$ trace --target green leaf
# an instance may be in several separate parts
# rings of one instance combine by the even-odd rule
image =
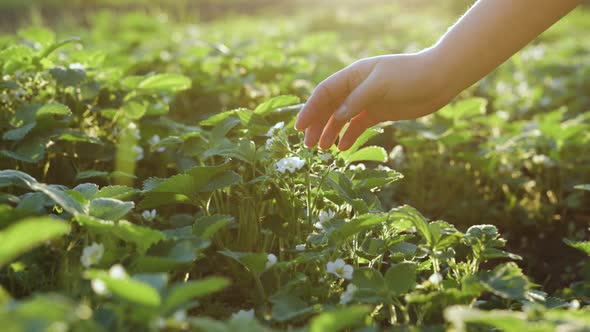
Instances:
[[[304,301],[298,297],[292,294],[286,293],[280,293],[274,295],[269,299],[272,304],[272,308],[271,315],[272,319],[279,322],[285,322],[287,321],[303,315],[308,314],[314,311],[314,308]]]
[[[427,221],[422,214],[412,207],[405,204],[404,206],[394,209],[390,212],[392,219],[396,222],[406,222],[408,221],[412,223],[418,232],[426,241],[429,246],[432,246],[433,242],[433,237],[430,231]]]
[[[137,88],[141,90],[152,92],[156,92],[160,91],[165,92],[171,92],[173,93],[189,89],[191,86],[191,81],[189,78],[182,75],[174,74],[159,74],[147,78],[140,82]]]
[[[118,222],[118,226],[113,229],[113,234],[126,242],[130,242],[135,244],[139,253],[143,254],[153,245],[165,239],[165,235],[161,231],[154,229],[133,224],[123,220]]]
[[[241,264],[245,267],[252,272],[257,273],[261,273],[265,271],[266,267],[267,258],[267,254],[261,253],[254,253],[236,252],[232,251],[225,249],[227,250],[217,251],[222,255],[228,257]]]
[[[36,61],[40,61],[39,60],[47,57],[50,55],[55,51],[60,48],[72,43],[78,43],[80,42],[80,38],[76,37],[72,37],[61,41],[56,42],[48,46],[39,56]]]
[[[384,131],[379,128],[371,128],[363,132],[355,142],[349,150],[338,153],[338,157],[344,160],[348,160],[349,156],[358,151],[360,147],[367,143],[370,139],[382,133]],[[344,128],[342,132],[344,132]]]
[[[57,204],[61,206],[64,210],[73,215],[84,213],[84,211],[78,202],[68,195],[62,190],[57,187],[52,185],[48,185],[40,183],[35,183],[30,186],[31,190],[37,191],[43,193],[50,198]]]
[[[388,219],[388,215],[384,214],[364,214],[346,223],[341,227],[335,231],[330,234],[330,239],[339,242],[346,240],[349,237],[382,224]]]
[[[416,287],[416,271],[417,267],[415,263],[409,262],[403,262],[390,267],[387,271],[385,275],[385,281],[388,288],[392,296],[399,296],[408,293]]]
[[[86,78],[86,72],[82,70],[76,69],[72,69],[60,67],[56,67],[49,70],[50,74],[56,81],[58,85],[65,87],[76,87],[80,85]]]
[[[241,183],[242,177],[238,174],[232,171],[227,171],[220,174],[210,179],[206,186],[202,190],[201,188],[201,192],[210,192],[235,185]]]
[[[209,239],[210,238],[221,229],[229,225],[233,222],[233,217],[225,215],[213,215],[211,216],[205,216],[197,219],[193,227],[193,234],[205,239]]]
[[[36,124],[37,123],[33,122],[32,123],[26,124],[18,128],[6,131],[2,137],[6,140],[18,141],[24,138],[36,125]]]
[[[437,112],[437,115],[452,119],[467,119],[472,116],[483,115],[485,114],[487,104],[487,100],[483,98],[471,98],[465,99],[452,104],[448,105]]]
[[[485,248],[481,253],[481,258],[484,260],[503,258],[508,258],[514,260],[522,260],[522,257],[518,255],[511,253],[495,248]],[[589,248],[590,250],[590,245]]]
[[[64,210],[73,215],[76,215],[84,212],[80,204],[62,190],[60,186],[48,185],[37,182],[37,180],[25,173],[13,170],[4,170],[0,172],[0,187],[4,187],[12,185],[43,193],[50,198],[57,204],[61,206]]]
[[[40,27],[29,27],[31,28],[22,29],[18,31],[18,36],[26,40],[31,42],[36,43],[43,47],[49,46],[55,42],[56,36],[54,32],[50,30]]]
[[[529,283],[527,279],[523,274],[520,268],[514,262],[510,262],[498,266],[492,271],[482,271],[479,275],[479,279],[482,284],[489,291],[504,298],[516,300],[524,299],[529,287]]]
[[[40,161],[45,157],[47,140],[45,140],[40,137],[33,137],[33,138],[21,141],[15,149],[11,151],[5,150],[0,151],[1,154],[7,157],[20,161],[28,163],[36,163]]]
[[[47,217],[40,217],[36,218],[30,218],[22,220],[12,225],[0,232],[0,268],[20,255],[42,244],[47,240],[67,234],[70,229],[69,225],[62,221]]]
[[[353,273],[352,283],[358,288],[359,298],[370,297],[369,302],[376,296],[380,296],[386,291],[386,287],[385,280],[381,273],[375,269],[369,268],[356,268]],[[375,301],[379,302],[382,300],[378,297]]]
[[[136,101],[131,101],[123,105],[122,109],[126,117],[132,120],[138,120],[142,118],[146,114],[148,106],[146,103],[144,103]]]
[[[123,220],[119,221],[116,225],[113,221],[108,220],[104,220],[81,214],[76,216],[76,221],[81,225],[87,228],[92,232],[102,234],[109,236],[115,236],[125,242],[132,243],[136,246],[138,251],[142,254],[146,252],[152,245],[166,239],[165,234],[158,230],[133,224]]]
[[[90,170],[86,170],[88,171],[82,171],[77,173],[76,176],[76,180],[82,180],[92,178],[101,178],[108,177],[109,173],[104,171]]]
[[[119,185],[114,186],[108,186],[104,187],[96,194],[95,198],[111,198],[120,200],[129,198],[140,192],[137,189],[125,186]]]
[[[110,198],[97,198],[90,201],[89,208],[89,215],[101,219],[117,221],[126,215],[130,211],[134,208],[135,204],[132,202],[124,202],[116,199]]]
[[[273,111],[282,107],[293,105],[299,103],[300,99],[295,96],[285,95],[283,96],[279,96],[271,99],[261,104],[254,110],[254,114],[261,115],[265,115]]]
[[[72,190],[81,193],[85,199],[86,200],[91,200],[95,197],[99,190],[99,186],[93,183],[84,183],[75,187],[75,188]],[[72,195],[72,191],[68,191],[68,194]]]
[[[113,278],[105,271],[91,270],[85,272],[85,278],[102,280],[105,284],[110,292],[130,302],[151,307],[158,307],[161,303],[161,299],[157,290],[147,283],[129,277],[123,278]]]
[[[364,326],[367,315],[372,311],[370,307],[357,305],[355,306],[351,306],[344,308],[325,312],[313,318],[310,323],[310,332],[324,332],[326,331],[335,332],[356,327]]]
[[[201,280],[184,282],[185,283],[176,283],[169,289],[168,294],[165,298],[163,306],[163,310],[167,312],[193,299],[209,295],[227,288],[230,284],[229,280],[225,278],[215,277],[209,277]]]
[[[36,179],[26,173],[20,171],[14,170],[0,170],[0,187],[17,186],[17,187],[26,188],[30,189],[30,187],[33,183],[37,183]]]
[[[588,255],[590,256],[590,241],[574,241],[566,239],[564,239],[564,242],[568,245],[574,248],[584,252]]]
[[[364,161],[386,162],[388,156],[386,151],[383,147],[375,146],[370,146],[361,149],[355,152],[349,156],[346,160],[349,163]]]

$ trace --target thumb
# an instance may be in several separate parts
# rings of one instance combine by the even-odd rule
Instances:
[[[346,99],[334,114],[334,119],[341,121],[346,121],[354,117],[371,105],[383,97],[383,87],[376,77],[374,70],[373,73],[354,90]]]

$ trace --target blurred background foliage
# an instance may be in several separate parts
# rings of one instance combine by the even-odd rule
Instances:
[[[581,256],[562,242],[562,238],[587,239],[590,210],[588,193],[573,189],[576,184],[590,183],[589,115],[590,100],[590,14],[587,8],[580,8],[535,40],[532,44],[479,83],[465,91],[458,99],[482,97],[486,105],[462,116],[453,115],[453,108],[418,121],[396,123],[388,127],[377,143],[392,151],[390,166],[402,172],[406,178],[383,193],[390,205],[410,204],[433,219],[443,219],[461,227],[484,223],[496,224],[505,233],[512,250],[525,257],[523,265],[536,281],[552,288],[558,288],[575,280],[582,274],[590,275],[588,266],[580,265]],[[14,33],[27,26],[43,26],[55,30],[59,39],[78,35],[84,44],[77,51],[96,54],[96,61],[113,77],[149,74],[153,72],[175,72],[190,76],[193,87],[170,100],[170,118],[192,124],[212,114],[239,107],[253,107],[273,96],[290,93],[305,99],[322,79],[359,58],[388,53],[412,52],[431,45],[473,1],[455,0],[351,1],[315,0],[270,1],[262,0],[199,0],[121,0],[62,0],[32,1],[0,0],[0,49],[26,38]],[[153,168],[139,167],[139,178],[153,175]],[[142,126],[157,128],[156,121],[147,119]],[[72,184],[60,174],[59,183]],[[163,167],[161,177],[172,171]]]

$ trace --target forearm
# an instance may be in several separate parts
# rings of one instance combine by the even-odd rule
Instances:
[[[453,77],[452,83],[446,86],[459,92],[478,81],[505,61],[578,5],[582,0],[479,0],[432,48],[437,66],[441,72],[442,80],[448,82],[449,77]]]

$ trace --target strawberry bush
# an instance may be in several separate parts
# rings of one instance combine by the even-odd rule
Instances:
[[[541,37],[536,53],[551,44],[566,54],[542,59],[531,50],[526,50],[444,109],[424,119],[379,126],[366,131],[349,151],[307,149],[301,134],[293,129],[295,116],[316,82],[355,56],[388,48],[403,51],[414,38],[425,44],[436,27],[425,27],[399,40],[341,42],[343,36],[364,36],[366,25],[323,9],[312,15],[294,16],[289,20],[247,18],[193,25],[170,22],[163,16],[98,14],[90,19],[91,28],[57,32],[37,25],[0,37],[0,324],[5,331],[284,331],[478,331],[485,330],[584,331],[590,324],[588,215],[589,151],[588,46],[551,40],[575,28],[588,27],[586,9]],[[392,31],[411,31],[410,20],[387,25],[387,17],[377,15],[378,22]],[[540,250],[549,244],[564,255],[556,258]],[[555,274],[544,260],[564,268]],[[445,17],[429,18],[442,26]],[[381,4],[378,10],[401,10]],[[558,64],[568,54],[572,62]],[[368,18],[376,9],[363,9]]]

